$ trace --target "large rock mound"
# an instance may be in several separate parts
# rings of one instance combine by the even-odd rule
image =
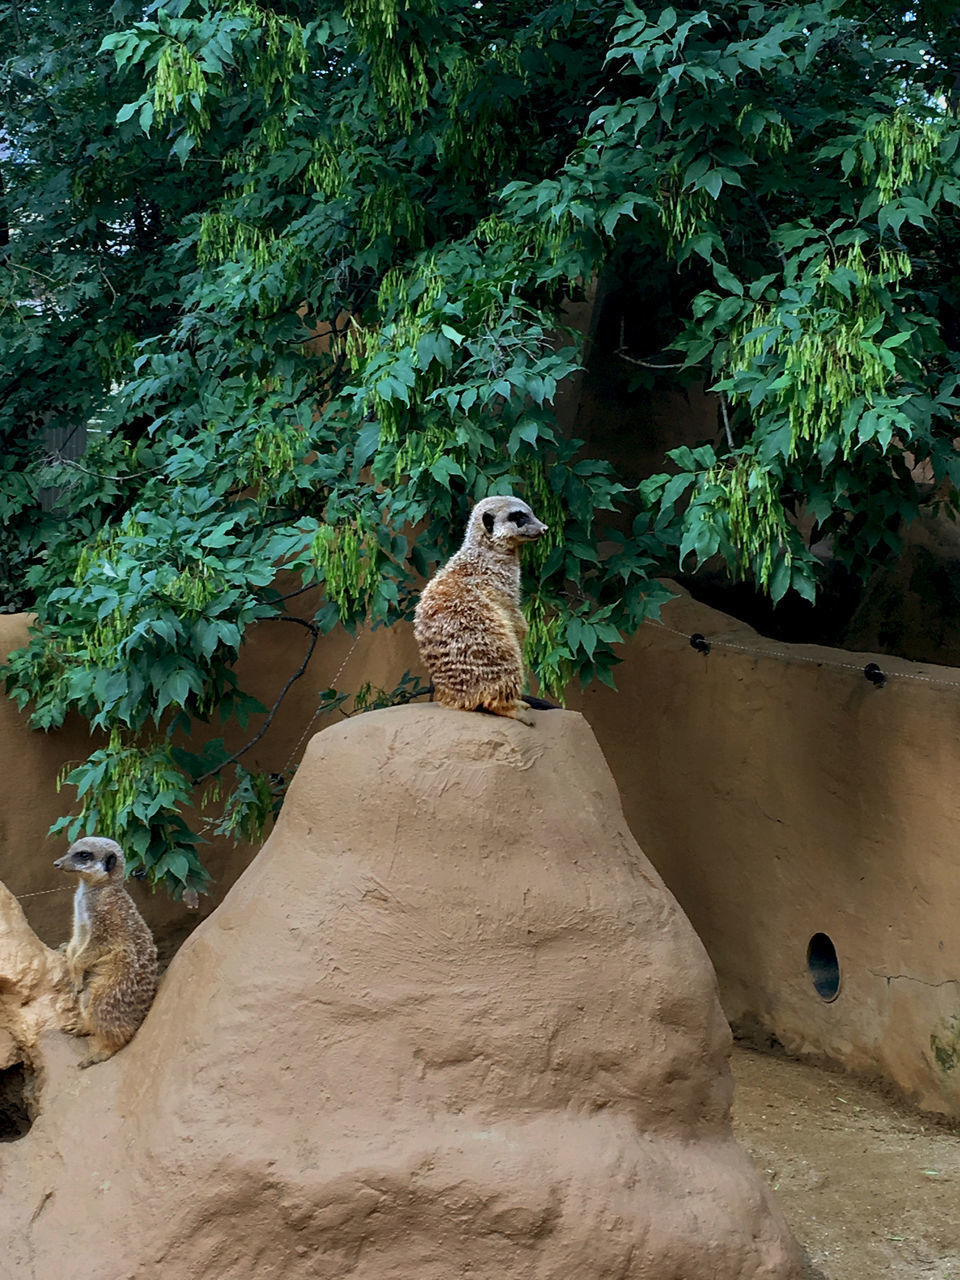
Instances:
[[[250,1280],[350,1277],[366,1280],[573,1280],[796,1280],[796,1248],[753,1167],[731,1138],[727,1032],[708,959],[681,912],[627,831],[613,781],[587,724],[573,712],[540,714],[535,726],[426,706],[374,712],[330,728],[313,739],[272,837],[217,911],[189,938],[169,969],[148,1019],[129,1047],[103,1065],[78,1073],[81,1045],[54,1031],[39,1039],[47,1074],[38,1117],[28,1135],[5,1148],[3,1198],[11,1264],[37,1280]]]

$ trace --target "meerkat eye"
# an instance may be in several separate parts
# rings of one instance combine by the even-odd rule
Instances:
[[[494,518],[491,512],[484,512],[482,518],[483,523],[488,533],[492,534],[494,526]]]
[[[519,528],[529,522],[529,516],[525,513],[521,511],[514,511],[507,518]]]
[[[76,861],[81,862],[89,862],[92,858],[92,854],[87,851],[77,851],[73,856]]]

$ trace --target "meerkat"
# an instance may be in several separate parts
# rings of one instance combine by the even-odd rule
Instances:
[[[124,886],[125,858],[117,842],[102,837],[85,837],[75,842],[64,857],[56,860],[53,866],[81,877],[74,897],[73,934],[63,949],[78,1009],[77,1015],[64,1029],[73,1034],[90,1036],[92,1053],[78,1065],[83,1069],[107,1059],[130,1040],[146,1015],[155,993],[157,978],[157,951],[150,931]]]
[[[533,725],[535,721],[521,700],[525,672],[523,653],[528,627],[520,608],[520,545],[541,538],[548,530],[525,502],[509,495],[484,498],[473,507],[462,546],[425,587],[415,610],[414,629],[421,657],[432,678],[436,702],[449,708],[486,711]]]

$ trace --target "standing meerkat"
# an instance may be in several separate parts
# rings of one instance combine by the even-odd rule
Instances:
[[[538,539],[548,531],[525,502],[509,495],[484,498],[473,507],[461,548],[433,577],[420,596],[415,612],[414,629],[421,657],[432,678],[436,702],[446,707],[471,711],[484,710],[532,725],[533,718],[521,702],[525,668],[523,653],[528,627],[520,608],[520,544]]]
[[[80,875],[74,899],[73,934],[64,951],[79,1014],[63,1029],[91,1037],[91,1055],[78,1065],[83,1068],[105,1060],[129,1041],[145,1017],[155,993],[157,980],[157,954],[153,937],[124,886],[125,860],[120,846],[111,839],[87,836],[72,844],[66,855],[53,863],[59,869]]]

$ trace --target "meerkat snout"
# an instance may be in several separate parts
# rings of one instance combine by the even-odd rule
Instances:
[[[514,546],[520,541],[534,541],[548,532],[548,526],[539,520],[528,505],[520,500],[507,497],[506,500],[488,499],[477,504],[471,519],[471,525],[479,518],[489,539],[496,543]]]

